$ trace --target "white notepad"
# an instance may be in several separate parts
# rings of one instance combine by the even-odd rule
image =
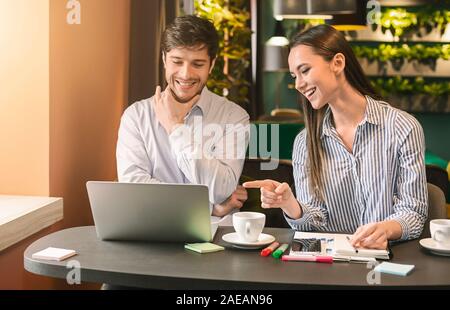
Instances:
[[[65,249],[59,248],[49,247],[45,249],[36,253],[32,254],[32,258],[35,259],[52,260],[57,261],[61,261],[77,254],[75,250]]]
[[[389,251],[387,250],[370,249],[360,248],[356,251],[355,250],[350,243],[347,237],[351,237],[353,235],[345,234],[332,234],[328,233],[308,232],[295,232],[294,239],[310,239],[308,238],[321,239],[322,241],[322,247],[326,242],[325,246],[330,248],[332,252],[328,254],[330,254],[338,260],[344,260],[345,257],[347,261],[360,257],[362,261],[373,261],[373,259],[389,259]],[[329,242],[330,239],[333,242]],[[370,258],[370,260],[366,259]]]

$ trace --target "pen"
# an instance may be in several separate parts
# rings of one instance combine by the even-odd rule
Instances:
[[[351,245],[351,241],[349,236],[346,236],[347,239],[350,244],[355,252],[356,253],[358,253],[358,249]]]
[[[277,242],[273,242],[272,244],[262,250],[260,255],[264,257],[269,256],[279,245],[279,243]]]
[[[277,259],[281,257],[285,250],[288,248],[289,244],[282,244],[282,245],[278,247],[276,251],[272,253],[272,256]]]
[[[290,255],[283,255],[282,257],[282,261],[305,261],[321,263],[326,263],[330,264],[333,263],[333,257],[331,256],[316,256],[310,255],[306,256]]]

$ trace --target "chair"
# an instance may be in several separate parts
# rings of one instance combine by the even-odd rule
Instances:
[[[265,115],[258,118],[258,121],[263,122],[269,123],[286,124],[303,124],[303,120],[300,118],[295,118],[290,116],[282,115],[274,115],[276,116],[269,115]]]
[[[278,108],[275,109],[270,112],[270,115],[263,115],[258,118],[259,121],[271,122],[274,123],[291,123],[302,124],[304,123],[303,119],[303,115],[301,111],[296,109]]]
[[[294,109],[282,108],[278,108],[273,110],[272,110],[270,114],[272,116],[283,116],[295,118],[300,119],[304,118],[303,117],[303,115],[300,110]]]
[[[267,162],[271,161],[259,158],[253,158],[251,159],[247,158],[244,163],[243,171],[240,180],[240,184],[248,181],[266,179],[272,179],[276,181],[289,183],[293,189],[294,183],[294,179],[292,169],[292,162],[289,160],[280,160],[277,169],[273,170],[261,170],[261,163]],[[265,209],[261,208],[260,191],[259,189],[247,189],[248,194],[248,198],[241,209],[241,211],[252,211],[264,213],[266,216],[266,227],[290,228],[285,219],[281,209]]]
[[[447,171],[440,167],[435,165],[427,164],[426,167],[426,174],[427,182],[435,185],[439,187],[443,192],[447,200],[450,197],[447,197],[447,196],[449,192],[449,180]]]
[[[421,233],[421,238],[425,238],[430,237],[430,233],[429,226],[430,221],[434,219],[447,218],[446,203],[444,194],[441,189],[437,186],[427,182],[428,196],[428,216],[426,221],[424,227],[422,234]]]

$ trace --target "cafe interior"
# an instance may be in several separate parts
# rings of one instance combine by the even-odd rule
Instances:
[[[268,139],[280,139],[277,152],[267,149],[268,141],[255,140],[257,153],[247,154],[241,179],[272,179],[293,184],[292,165],[292,149],[295,137],[305,127],[300,95],[295,88],[288,66],[289,41],[294,34],[319,24],[329,24],[341,31],[349,42],[372,86],[392,105],[413,115],[423,127],[426,144],[425,162],[427,182],[433,184],[442,191],[441,214],[450,219],[450,2],[412,0],[344,1],[322,0],[309,1],[265,0],[35,0],[7,0],[0,2],[0,105],[0,264],[0,289],[99,289],[99,284],[84,283],[75,287],[68,285],[65,280],[39,276],[24,269],[23,254],[27,247],[40,238],[63,229],[94,224],[85,185],[88,180],[117,180],[116,152],[117,134],[122,114],[127,107],[137,101],[153,96],[156,85],[165,85],[164,70],[159,48],[162,30],[178,15],[195,14],[212,20],[221,35],[218,59],[207,84],[209,90],[234,102],[247,111],[251,124],[268,130]],[[289,227],[280,211],[260,209],[259,191],[249,191],[249,197],[241,211],[265,212],[268,227]],[[258,167],[268,156],[280,159],[276,171],[261,171]],[[59,197],[45,213],[38,210],[42,206],[50,206],[45,198]]]

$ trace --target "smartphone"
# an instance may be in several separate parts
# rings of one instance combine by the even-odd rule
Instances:
[[[310,239],[293,239],[291,246],[291,250],[296,252],[300,252],[302,254],[316,254],[321,253],[321,240],[319,239],[312,238]]]

